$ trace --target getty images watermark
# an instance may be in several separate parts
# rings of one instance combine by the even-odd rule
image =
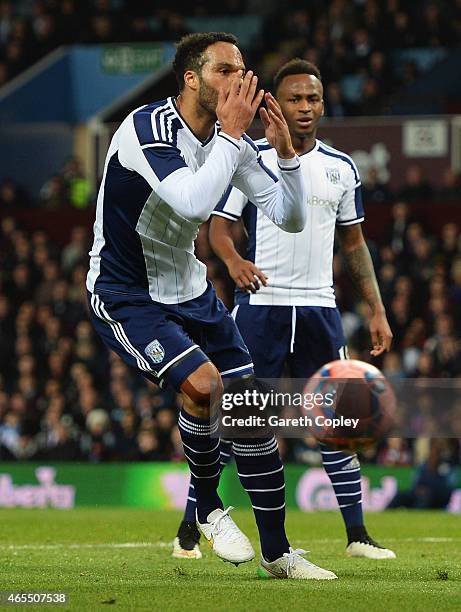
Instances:
[[[274,428],[287,428],[291,427],[300,428],[319,428],[326,427],[330,428],[349,427],[356,430],[360,422],[360,418],[348,418],[342,414],[328,416],[328,411],[334,409],[337,393],[333,391],[323,393],[319,392],[284,392],[273,390],[266,392],[259,391],[255,389],[247,389],[241,392],[224,392],[221,401],[221,409],[223,413],[221,417],[221,426],[231,428],[240,427],[259,428],[267,426]],[[304,409],[312,414],[288,415],[283,412],[288,408],[297,409]],[[236,410],[244,407],[249,408],[250,414],[246,416],[235,416]],[[323,411],[314,415],[311,413],[316,409]],[[254,414],[255,409],[259,414]]]
[[[224,392],[213,401],[211,417],[214,424],[215,435],[226,438],[249,437],[260,437],[274,433],[281,437],[302,438],[313,436],[320,440],[334,438],[365,438],[377,440],[386,437],[418,438],[423,436],[445,438],[461,437],[461,379],[394,379],[390,381],[382,377],[341,379],[318,377],[308,381],[299,379],[231,379],[224,382]]]

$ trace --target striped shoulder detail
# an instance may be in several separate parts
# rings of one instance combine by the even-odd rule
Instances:
[[[135,129],[140,145],[143,147],[147,145],[161,144],[169,146],[177,146],[177,136],[178,130],[182,128],[181,122],[167,101],[163,101],[158,103],[147,105],[143,107],[134,113],[133,118]]]
[[[254,142],[258,148],[259,151],[262,151],[267,150],[273,148],[269,143],[266,138],[261,138],[254,141]]]
[[[345,153],[327,145],[320,141],[319,143],[318,151],[323,154],[335,158],[340,159],[348,164],[352,168],[356,182],[356,186],[361,184],[360,176],[357,167],[355,163],[351,157]]]
[[[243,133],[242,138],[245,141],[254,149],[257,154],[258,152],[258,148],[253,140],[245,133]]]
[[[152,117],[152,122],[154,130],[154,138],[156,135],[158,140],[172,145],[177,147],[177,136],[178,130],[182,128],[181,122],[172,109],[168,107],[165,109],[163,108],[153,112]]]

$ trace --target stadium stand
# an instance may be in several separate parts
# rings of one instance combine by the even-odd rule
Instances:
[[[172,393],[161,391],[134,374],[115,355],[107,355],[88,321],[84,281],[90,235],[85,227],[74,227],[68,242],[61,248],[42,230],[27,231],[11,217],[3,217],[0,236],[0,341],[3,349],[0,355],[0,458],[5,459],[45,459],[53,460],[80,459],[94,462],[132,459],[139,460],[178,460],[182,457],[176,425],[176,399]],[[393,351],[384,356],[381,366],[387,377],[456,377],[461,375],[461,233],[456,223],[445,223],[439,235],[425,229],[417,219],[417,208],[398,201],[392,208],[393,218],[384,241],[370,245],[375,254],[378,273],[394,336]],[[356,301],[338,254],[335,258],[336,289],[352,356],[368,360],[369,343],[366,305]],[[197,242],[197,249],[219,294],[229,306],[232,302],[231,287],[226,274],[210,250],[205,225]],[[413,443],[392,441],[390,449],[385,445],[366,457],[368,461],[400,464],[413,462]],[[298,442],[285,441],[283,448],[287,459],[316,463],[319,457],[310,439]]]
[[[0,5],[0,87],[61,44],[174,41],[187,32],[213,29],[234,31],[267,87],[278,67],[296,55],[317,63],[329,87],[326,93],[327,108],[332,110],[331,115],[371,115],[389,112],[395,101],[396,94],[412,85],[455,50],[461,38],[461,7],[459,2],[426,2],[422,11],[416,2],[390,0],[384,1],[372,0],[349,2],[342,0],[291,2],[289,8],[274,1],[262,3],[255,0],[226,0],[218,4],[208,1],[186,4],[179,11],[166,2],[136,2],[134,6],[126,0],[63,1],[47,0],[21,1],[1,0]]]

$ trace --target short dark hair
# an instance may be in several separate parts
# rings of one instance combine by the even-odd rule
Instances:
[[[321,81],[321,74],[319,68],[314,64],[306,60],[299,58],[295,58],[284,64],[276,73],[273,80],[274,92],[276,92],[282,81],[286,76],[302,74],[312,75]]]
[[[189,34],[181,38],[176,48],[176,53],[173,63],[173,67],[180,92],[184,87],[184,73],[188,70],[192,70],[200,75],[202,68],[206,61],[203,55],[205,50],[210,46],[218,42],[225,42],[237,45],[238,41],[236,37],[232,34],[223,32],[209,32],[207,33],[197,33]]]

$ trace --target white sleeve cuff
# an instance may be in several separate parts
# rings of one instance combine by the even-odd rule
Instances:
[[[218,135],[219,136],[220,136],[227,141],[236,146],[239,151],[240,151],[241,145],[241,139],[237,139],[229,135],[221,130]]]
[[[300,160],[299,158],[296,154],[293,158],[289,159],[283,159],[279,157],[277,157],[277,161],[278,165],[281,170],[294,170],[299,168],[300,166]]]

